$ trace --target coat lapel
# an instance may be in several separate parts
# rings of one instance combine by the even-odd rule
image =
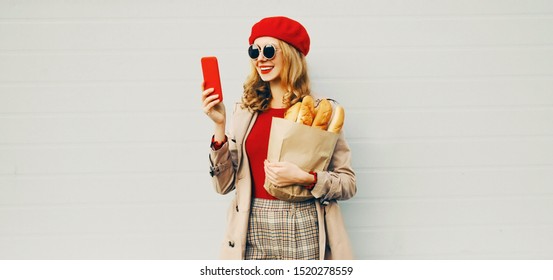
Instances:
[[[247,134],[251,128],[251,125],[253,122],[255,114],[246,109],[240,108],[240,102],[235,105],[234,116],[233,135],[235,143],[239,145],[243,145]]]
[[[234,115],[233,122],[234,120],[233,126],[232,137],[231,141],[233,141],[237,151],[237,167],[240,169],[245,153],[244,146],[245,148],[245,140],[255,121],[257,114],[252,112],[247,109],[242,109],[239,102],[235,106]]]

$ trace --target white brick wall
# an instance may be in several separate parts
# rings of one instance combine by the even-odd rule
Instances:
[[[346,133],[354,153],[353,163],[358,175],[358,196],[342,204],[357,256],[362,259],[516,259],[553,257],[553,12],[553,2],[544,0],[515,1],[471,0],[273,1],[269,8],[258,1],[130,1],[0,0],[0,259],[116,258],[133,259],[217,259],[229,197],[214,194],[207,171],[207,149],[212,127],[200,110],[199,98],[201,75],[198,59],[204,55],[219,55],[227,108],[239,98],[249,62],[245,52],[250,26],[262,17],[283,14],[300,20],[308,29],[312,38],[312,51],[308,57],[316,93],[338,99],[347,109]]]

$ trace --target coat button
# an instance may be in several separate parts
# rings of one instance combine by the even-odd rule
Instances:
[[[237,204],[236,208],[236,212],[239,212],[239,208]]]
[[[229,246],[233,248],[235,245],[236,244],[232,241],[229,241]]]

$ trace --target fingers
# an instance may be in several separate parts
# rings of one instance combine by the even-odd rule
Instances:
[[[217,101],[218,104],[219,98],[218,100],[219,95],[215,94],[210,96],[209,96],[204,99],[203,100],[203,105],[204,107],[211,103],[213,103],[213,101]]]
[[[213,88],[209,88],[209,89],[203,91],[202,94],[202,99],[203,111],[206,113],[214,106],[218,104],[218,102],[219,104],[218,95],[214,94],[215,95],[209,95],[212,94],[214,90]],[[217,102],[213,102],[216,101],[218,101]],[[203,83],[202,86],[203,88]]]
[[[210,89],[203,90],[202,95],[202,100],[206,99],[212,92],[213,94],[214,88],[208,88]]]
[[[211,88],[205,89],[205,81],[201,83],[202,93],[202,104],[204,113],[209,113],[213,107],[220,103],[219,96],[218,94],[211,94],[214,92],[214,88]]]
[[[274,185],[278,185],[276,179],[277,177],[273,170],[266,164],[264,167],[266,178],[268,181]]]
[[[269,162],[266,158],[264,162],[265,165],[270,167],[272,168],[280,166],[280,162]]]
[[[210,97],[204,101],[203,106],[203,110],[206,114],[211,111],[213,107],[214,107],[220,103],[220,100],[216,98],[218,97],[216,96],[213,98]]]
[[[284,165],[280,162],[276,162],[272,163],[265,159],[264,164],[265,162],[264,168],[266,176],[267,179],[273,184],[279,186],[283,184],[284,183],[283,179],[284,173],[283,175],[284,169],[283,170]]]
[[[277,170],[275,170],[275,165],[267,160],[265,160],[264,163],[264,167],[266,175],[266,176],[270,176],[269,175],[273,178],[276,178],[277,176]]]
[[[268,165],[269,162],[266,159],[264,162],[264,169],[267,176],[271,171],[272,174],[272,171]]]

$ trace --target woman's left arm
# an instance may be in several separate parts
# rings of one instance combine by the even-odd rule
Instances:
[[[351,166],[351,150],[344,137],[343,132],[341,132],[338,140],[331,160],[327,171],[319,171],[317,174],[317,182],[311,192],[314,197],[323,199],[324,200],[345,200],[349,199],[355,195],[357,190],[356,185],[356,179],[355,174]]]

